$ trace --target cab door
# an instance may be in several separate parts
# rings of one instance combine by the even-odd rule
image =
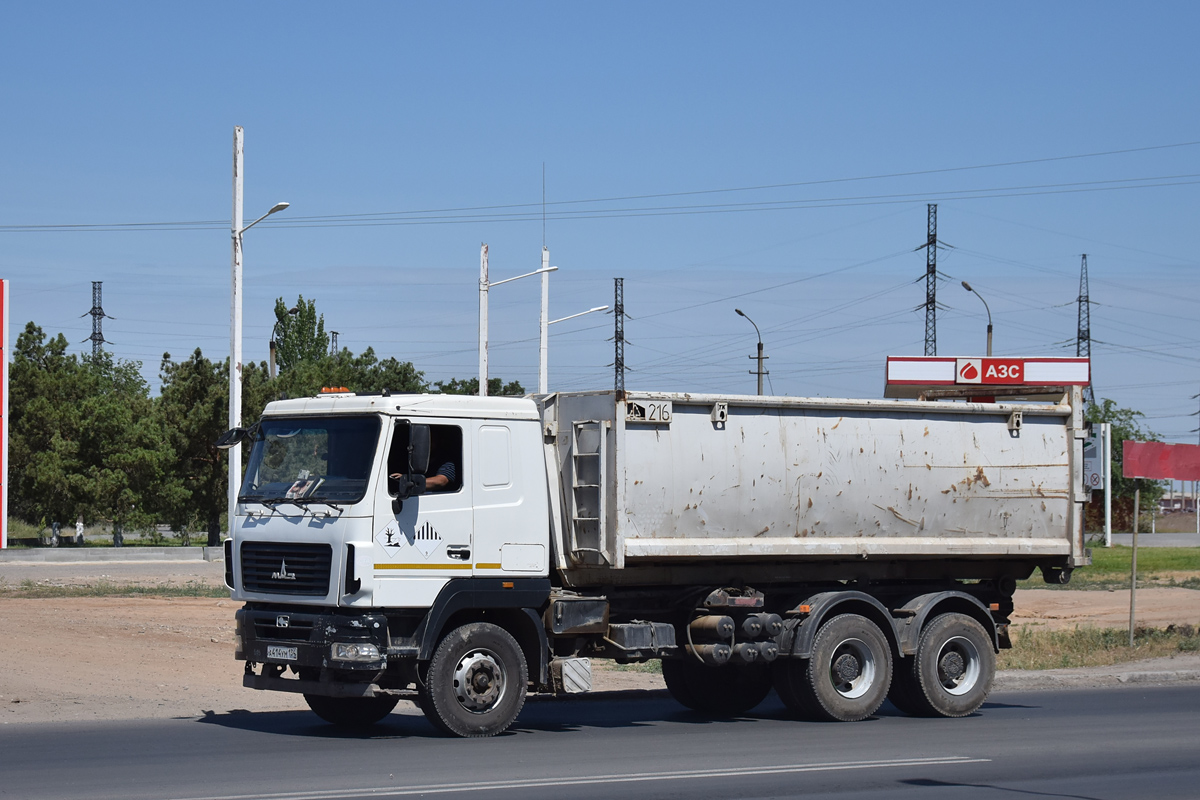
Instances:
[[[431,431],[431,471],[436,472],[443,461],[454,463],[457,479],[443,491],[435,491],[404,499],[394,505],[394,481],[380,480],[376,497],[374,551],[375,606],[428,607],[448,580],[457,577],[470,577],[472,568],[473,521],[471,465],[462,458],[464,431],[460,422],[431,419],[414,419],[411,424],[429,424]],[[405,422],[393,426],[389,448],[406,446],[401,433]],[[389,472],[404,462],[392,451],[389,456]]]
[[[485,420],[474,422],[473,486],[475,539],[475,575],[524,577],[545,576],[548,568],[548,517],[545,480],[540,458],[540,427],[537,421],[513,420]]]

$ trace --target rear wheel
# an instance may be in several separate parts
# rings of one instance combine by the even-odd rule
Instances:
[[[872,715],[885,699],[891,682],[892,662],[888,641],[878,627],[864,616],[843,613],[824,624],[816,634],[810,659],[789,659],[776,662],[774,676],[775,686],[782,700],[789,709],[805,718],[829,721],[857,721]]]
[[[428,719],[443,732],[459,737],[482,737],[496,735],[509,727],[522,709],[527,691],[528,672],[524,654],[515,639],[504,629],[489,623],[470,623],[453,630],[442,639],[430,662],[419,704]]]
[[[985,701],[994,679],[996,660],[993,644],[983,626],[972,617],[959,613],[948,613],[937,616],[923,630],[916,654],[897,673],[897,683],[903,686],[903,706],[893,697],[892,702],[907,713],[922,716],[962,717],[975,712]]]
[[[685,707],[702,713],[723,716],[732,716],[746,713],[760,704],[771,691],[771,675],[768,667],[734,665],[710,666],[688,658],[663,660],[662,665],[664,681],[674,698]]]
[[[397,706],[398,698],[386,696],[368,697],[333,697],[305,694],[304,698],[312,711],[325,721],[339,727],[350,729],[359,729],[371,726],[383,719]]]

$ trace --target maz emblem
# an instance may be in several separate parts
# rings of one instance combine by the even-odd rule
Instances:
[[[289,572],[287,569],[285,560],[281,560],[280,570],[271,574],[271,578],[275,580],[285,580],[293,581],[297,580],[295,572]]]

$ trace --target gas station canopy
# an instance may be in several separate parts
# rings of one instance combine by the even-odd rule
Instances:
[[[915,357],[891,356],[887,358],[885,398],[916,398],[936,390],[961,389],[966,397],[968,392],[980,399],[1003,399],[1009,389],[1013,399],[1033,400],[1040,399],[1058,400],[1062,387],[1089,385],[1090,381],[1090,363],[1088,358],[1040,357],[1033,358],[1001,357]],[[1037,394],[1036,387],[1046,387],[1046,394]]]

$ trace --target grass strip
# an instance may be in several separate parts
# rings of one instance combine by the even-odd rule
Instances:
[[[1108,590],[1128,588],[1132,557],[1132,547],[1117,545],[1108,548],[1092,545],[1092,565],[1073,571],[1070,583],[1064,586],[1044,583],[1040,571],[1036,571],[1029,579],[1018,582],[1018,587],[1023,589],[1048,588],[1067,590]],[[1200,547],[1174,548],[1138,547],[1138,585],[1145,587],[1175,587],[1200,590]]]
[[[1195,626],[1189,624],[1169,625],[1164,629],[1135,627],[1134,648],[1128,646],[1128,629],[1112,628],[1078,627],[1071,630],[1048,630],[1027,626],[1013,629],[1013,649],[1001,651],[998,658],[998,669],[1038,670],[1079,667],[1104,666],[1189,652],[1200,652],[1200,637]]]

